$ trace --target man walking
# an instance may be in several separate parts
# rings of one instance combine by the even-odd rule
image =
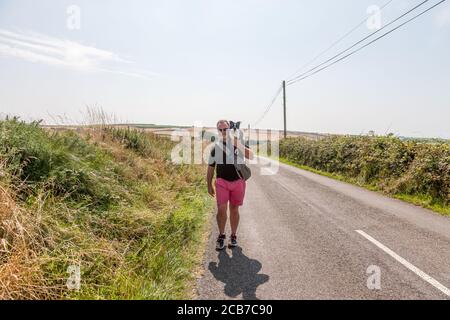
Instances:
[[[225,228],[227,220],[227,211],[229,205],[231,233],[229,243],[230,247],[237,247],[237,231],[239,223],[239,207],[242,206],[245,194],[246,183],[242,176],[237,170],[235,165],[240,155],[242,155],[247,159],[253,159],[253,153],[249,147],[245,145],[236,137],[231,135],[230,124],[227,120],[221,120],[217,122],[217,128],[219,132],[219,143],[216,143],[216,147],[212,149],[207,172],[207,177],[208,191],[211,196],[216,196],[217,206],[217,220],[219,231],[219,235],[217,240],[216,249],[221,251],[225,246]],[[214,189],[213,182],[214,171],[216,171],[215,191]]]

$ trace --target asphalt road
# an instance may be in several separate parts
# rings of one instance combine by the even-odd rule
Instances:
[[[198,299],[450,299],[450,219],[425,209],[383,196],[379,194],[286,165],[281,164],[278,173],[270,175],[260,175],[261,164],[252,166],[253,176],[248,182],[245,204],[241,209],[241,221],[238,232],[239,247],[218,252],[214,249],[217,231],[214,215],[211,218],[211,233],[204,259],[204,273],[198,280]]]

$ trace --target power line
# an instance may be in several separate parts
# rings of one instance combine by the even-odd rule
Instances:
[[[302,78],[307,74],[317,69],[331,61],[337,58],[363,42],[374,35],[390,26],[391,25],[404,17],[418,8],[430,1],[431,0],[425,0],[411,9],[404,13],[381,28],[373,32],[367,36],[357,42],[346,49],[340,52],[334,56],[325,61],[309,70],[291,79],[289,79],[287,84],[289,85],[295,82],[297,82],[296,80],[300,78]]]
[[[429,11],[433,9],[447,0],[441,0],[441,1],[432,6],[413,17],[389,31],[359,48],[355,50],[335,61],[331,63],[326,66],[319,69],[314,72],[304,76],[303,77],[290,82],[288,85],[290,85],[310,77],[316,74],[349,57],[361,50],[367,47],[377,41],[383,38],[393,32],[399,29],[410,22],[418,18]]]
[[[338,44],[345,39],[351,34],[354,32],[364,24],[367,22],[367,18],[365,18],[352,29],[333,43],[327,48],[323,51],[321,52],[312,59],[306,63],[285,79],[289,79],[291,78],[296,74],[314,62],[332,49]],[[383,5],[382,5],[380,9],[382,10],[394,1],[395,0],[389,0],[388,2]]]
[[[340,53],[332,58],[320,64],[308,71],[290,80],[285,85],[290,85],[303,80],[312,76],[342,61],[358,52],[390,34],[416,19],[438,6],[447,1],[448,0],[442,0],[416,15],[392,29],[383,34],[375,39],[356,49],[344,56],[335,61],[331,62],[333,60],[356,46],[366,40],[370,37],[394,23],[404,17],[429,1],[430,0],[426,0],[421,3],[417,5],[389,23],[366,37]],[[255,125],[262,121],[269,111],[275,102],[284,86],[280,86],[277,90],[273,98],[270,103],[267,107],[263,114],[254,124]],[[323,66],[329,62],[331,63],[325,66]]]
[[[304,68],[305,67],[309,65],[334,47],[352,33],[363,24],[368,20],[366,19],[362,20],[359,24],[336,41],[329,47],[314,58],[305,65],[293,73],[290,77],[294,75]],[[282,86],[280,86],[277,90],[275,95],[271,102],[266,108],[264,112],[253,125],[256,125],[260,123],[265,117],[270,110],[276,100],[281,92],[282,88]],[[390,4],[394,0],[390,0],[382,6],[381,9],[383,9]]]
[[[315,57],[307,63],[301,67],[288,77],[289,78],[293,76],[297,73],[305,68],[322,56],[337,45],[339,43],[346,38],[356,30],[363,24],[367,22],[367,18],[363,20],[356,26],[351,30],[337,40],[329,47],[320,53]],[[273,98],[263,113],[253,125],[254,126],[260,123],[265,117],[268,113],[283,89],[282,84],[277,90]],[[390,4],[394,0],[389,0],[388,2],[383,5],[382,5],[381,9],[383,9]]]
[[[293,78],[288,80],[287,85],[297,82],[296,80],[302,78],[309,73],[319,68],[337,58],[355,47],[371,37],[376,34],[385,29],[396,22],[417,9],[425,4],[431,0],[424,0],[424,1],[414,7],[393,20],[381,28],[373,32],[367,36],[357,42],[346,49],[340,52],[334,56],[316,66],[301,74]]]
[[[255,126],[261,122],[265,117],[270,110],[273,105],[280,94],[282,89],[282,86],[280,85],[277,90],[274,96],[266,108],[263,114],[258,119],[256,122],[254,122],[253,126]]]

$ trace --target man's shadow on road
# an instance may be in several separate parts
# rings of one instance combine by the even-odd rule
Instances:
[[[256,293],[257,287],[269,280],[269,276],[264,274],[258,274],[262,267],[261,263],[244,255],[241,247],[236,247],[232,249],[232,253],[231,257],[225,250],[220,251],[218,257],[220,262],[210,262],[208,268],[216,279],[224,283],[225,285],[224,291],[227,296],[235,298],[242,293],[243,300],[257,300]]]

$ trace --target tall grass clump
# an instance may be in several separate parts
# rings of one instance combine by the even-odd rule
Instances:
[[[304,138],[290,138],[280,141],[280,156],[290,162],[324,172],[337,175],[357,184],[367,186],[390,194],[417,202],[426,206],[437,206],[447,213],[450,197],[450,147],[448,143],[423,143],[416,141],[404,141],[393,136],[383,137],[357,136],[331,136],[316,140],[312,140]]]
[[[144,130],[127,127],[114,127],[110,126],[103,129],[108,134],[115,140],[122,144],[126,148],[132,150],[145,157],[167,157],[169,156],[165,151],[173,145],[170,140],[165,137],[159,136],[155,134],[147,132]],[[148,139],[150,135],[151,139]]]
[[[0,121],[0,299],[169,299],[189,297],[194,269],[198,258],[196,254],[210,203],[202,182],[203,168],[189,165],[175,166],[167,158],[173,144],[170,140],[142,133],[134,133],[127,129],[85,128],[77,132],[44,130],[37,122],[25,123],[15,119]],[[79,266],[81,271],[81,290],[70,290],[67,286],[69,266]],[[143,147],[129,147],[120,136],[131,137],[137,135]]]

